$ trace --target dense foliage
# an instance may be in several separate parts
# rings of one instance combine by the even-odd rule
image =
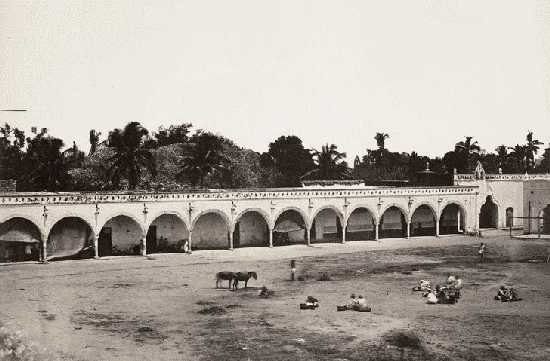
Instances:
[[[487,173],[550,173],[550,148],[542,148],[543,144],[529,131],[523,144],[497,146],[494,153],[486,152],[470,135],[456,143],[454,149],[435,159],[413,153],[390,152],[385,144],[390,135],[380,132],[375,134],[378,149],[367,149],[363,158],[355,157],[353,170],[347,166],[345,153],[339,153],[335,144],[324,144],[320,150],[305,149],[300,138],[293,135],[280,137],[270,143],[268,151],[262,154],[238,146],[228,138],[199,129],[192,132],[192,123],[162,127],[151,133],[137,122],[130,122],[122,129],[113,129],[102,142],[101,134],[93,129],[89,131],[90,149],[88,154],[79,149],[75,143],[65,149],[65,142],[48,134],[45,128],[38,134],[34,128],[32,137],[27,137],[24,132],[7,124],[0,128],[0,179],[16,179],[18,191],[90,191],[113,190],[185,191],[196,189],[213,188],[218,189],[296,187],[306,180],[328,180],[347,179],[376,181],[385,180],[413,180],[416,174],[427,169],[436,173],[471,173],[479,160]]]

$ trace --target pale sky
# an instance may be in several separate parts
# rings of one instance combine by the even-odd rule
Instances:
[[[388,150],[440,157],[466,136],[472,136],[490,153],[499,145],[524,144],[528,129],[547,146],[550,139],[550,1],[546,0],[392,0],[204,1],[103,1],[0,1],[0,109],[24,109],[28,112],[0,112],[0,121],[30,132],[30,126],[47,127],[50,134],[63,139],[68,147],[74,141],[87,152],[89,129],[102,131],[101,141],[114,129],[136,120],[152,132],[162,125],[192,123],[194,127],[221,134],[243,147],[263,153],[280,135],[297,135],[306,147],[320,149],[324,143],[336,143],[340,152],[346,152],[348,162],[376,147],[375,132],[389,133]]]

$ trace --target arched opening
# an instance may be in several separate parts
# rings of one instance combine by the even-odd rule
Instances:
[[[155,253],[179,253],[184,252],[184,246],[189,238],[189,232],[184,222],[177,215],[171,214],[162,214],[153,221],[149,227],[146,237],[146,251],[148,254]]]
[[[24,218],[14,217],[0,224],[0,263],[4,263],[30,261],[39,261],[40,255],[40,244],[41,234],[39,228],[32,222]]]
[[[414,237],[415,236],[436,236],[436,223],[435,216],[431,208],[425,204],[419,206],[414,212],[411,219],[411,226],[410,235]]]
[[[392,206],[386,210],[382,216],[380,226],[379,238],[401,238],[406,237],[406,231],[407,233],[405,217],[401,210],[398,207]]]
[[[87,223],[78,217],[67,217],[57,221],[50,231],[47,242],[47,260],[54,260],[79,259],[91,258],[94,256],[93,245],[93,231]]]
[[[233,244],[234,248],[252,246],[269,246],[269,227],[265,219],[259,212],[253,211],[247,211],[238,220],[235,225],[235,228],[233,234]]]
[[[550,204],[549,204],[543,209],[542,209],[539,215],[540,228],[540,232],[543,234],[550,234]],[[535,231],[536,233],[536,229],[535,227]],[[537,224],[537,222],[534,223]]]
[[[221,215],[214,212],[203,213],[198,219],[193,227],[192,241],[191,241],[193,250],[209,249],[229,249],[229,229],[226,221]]]
[[[104,256],[119,255],[139,255],[141,248],[141,240],[143,236],[140,225],[133,219],[127,216],[119,215],[107,221],[100,231],[98,242],[98,253],[100,257]]]
[[[346,237],[346,241],[373,240],[375,239],[375,223],[374,218],[369,210],[365,208],[359,208],[354,210],[351,214],[348,219]]]
[[[513,218],[514,216],[513,209],[512,207],[508,207],[506,210],[506,227],[509,228],[514,226],[513,222]]]
[[[479,228],[497,228],[498,216],[498,210],[497,206],[493,201],[492,197],[490,195],[486,197],[486,201],[481,208],[479,218]]]
[[[311,229],[311,241],[319,243],[324,242],[341,242],[343,237],[343,230],[340,219],[336,211],[330,208],[325,208],[318,212],[315,217]]]
[[[440,235],[451,234],[456,234],[464,232],[464,228],[465,216],[463,211],[456,203],[451,203],[446,205],[441,214],[439,223],[440,221],[439,231]]]
[[[287,210],[280,214],[275,223],[275,227],[273,231],[273,246],[280,246],[294,244],[302,244],[308,239],[306,234],[307,230],[303,217],[296,210]]]

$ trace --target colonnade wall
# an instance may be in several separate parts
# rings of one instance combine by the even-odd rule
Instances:
[[[14,218],[26,220],[35,227],[33,238],[39,233],[39,241],[48,246],[47,240],[52,237],[52,230],[58,222],[68,219],[78,219],[86,233],[81,229],[72,233],[88,238],[84,243],[92,243],[97,256],[98,252],[98,240],[108,228],[116,247],[129,249],[140,244],[142,255],[147,251],[146,239],[153,225],[155,232],[155,249],[188,241],[190,247],[207,248],[233,248],[235,239],[239,245],[273,245],[273,234],[282,215],[292,212],[303,221],[302,228],[288,232],[292,241],[305,240],[309,245],[311,229],[314,225],[315,238],[323,238],[324,234],[338,233],[338,226],[342,229],[344,243],[349,226],[349,233],[375,230],[377,240],[378,231],[398,227],[394,219],[406,225],[406,237],[410,234],[411,222],[421,224],[430,222],[438,228],[441,215],[447,205],[453,205],[462,215],[445,214],[445,218],[461,217],[459,226],[464,232],[475,228],[475,205],[477,201],[478,185],[473,186],[384,188],[350,187],[338,189],[309,189],[305,188],[198,192],[194,193],[62,193],[8,193],[0,196],[0,225]]]

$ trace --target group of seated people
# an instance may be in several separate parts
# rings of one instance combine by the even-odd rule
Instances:
[[[364,296],[359,295],[357,298],[355,294],[352,294],[349,301],[347,305],[343,306],[337,306],[337,310],[341,311],[348,310],[352,310],[362,312],[370,312],[371,308],[367,306],[366,299],[362,297]]]
[[[319,301],[315,298],[312,296],[308,296],[305,303],[301,303],[300,305],[300,309],[314,309],[318,307],[319,307]]]
[[[449,275],[446,281],[446,285],[443,287],[436,285],[435,289],[433,289],[429,281],[423,280],[420,281],[420,286],[413,288],[413,291],[422,291],[422,295],[427,298],[427,304],[448,303],[456,303],[460,296],[460,291],[463,287],[462,283],[462,279],[458,276]]]
[[[508,289],[503,285],[502,285],[499,290],[496,296],[495,295],[495,300],[499,300],[503,302],[519,301],[522,299],[518,297],[517,291],[513,288]]]

